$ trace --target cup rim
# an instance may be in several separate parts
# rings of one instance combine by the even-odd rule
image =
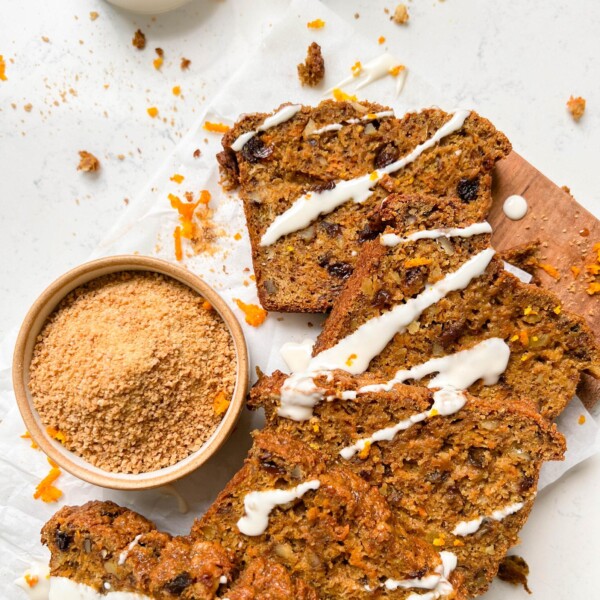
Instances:
[[[202,279],[185,268],[162,259],[135,255],[118,255],[86,262],[70,270],[55,280],[42,292],[29,309],[20,328],[14,350],[12,369],[13,387],[18,407],[26,427],[32,439],[50,459],[76,477],[94,485],[120,490],[142,490],[162,486],[177,480],[194,471],[216,454],[231,434],[243,409],[249,385],[249,362],[247,346],[240,323],[224,299]],[[34,406],[28,387],[28,370],[35,341],[48,317],[71,291],[99,277],[123,271],[156,272],[179,281],[205,298],[222,318],[233,339],[237,362],[235,386],[229,407],[214,432],[200,448],[175,464],[157,470],[139,474],[117,473],[98,468],[64,447],[48,435]]]

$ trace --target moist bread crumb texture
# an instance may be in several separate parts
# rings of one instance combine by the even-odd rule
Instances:
[[[34,404],[44,424],[63,433],[65,447],[97,466],[113,472],[138,473],[154,470],[171,465],[199,449],[215,430],[222,417],[214,409],[215,398],[221,393],[228,399],[233,395],[236,359],[231,334],[216,311],[205,308],[203,298],[179,282],[161,275],[129,271],[102,277],[75,290],[64,299],[43,327],[35,346],[30,367],[30,388]]]

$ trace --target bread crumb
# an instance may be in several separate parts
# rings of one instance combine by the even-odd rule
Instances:
[[[410,16],[407,8],[405,4],[399,4],[396,8],[393,16],[392,17],[393,22],[400,25],[406,24],[409,20]]]
[[[187,70],[189,67],[192,61],[184,57],[182,57],[180,65],[181,70]]]
[[[121,161],[125,159],[125,155],[123,154],[118,154],[117,157],[117,159]]]
[[[203,126],[205,130],[216,133],[225,133],[229,131],[230,127],[224,124],[220,123],[215,123],[206,121]]]
[[[146,38],[144,34],[139,28],[135,33],[132,39],[132,45],[139,50],[143,50],[146,45]]]
[[[315,42],[310,44],[307,50],[307,55],[304,63],[298,64],[297,68],[298,72],[298,76],[302,85],[307,85],[313,87],[319,84],[325,76],[325,65],[320,46]]]
[[[49,43],[50,41],[49,37],[45,36],[41,36],[42,41],[46,43]]]
[[[575,97],[571,96],[567,103],[567,107],[574,120],[577,122],[581,119],[585,111],[586,106],[586,102],[584,98],[580,97]]]
[[[25,103],[24,107],[23,107],[26,112],[31,112],[32,108],[32,104],[30,103],[26,104]]]
[[[98,159],[92,154],[86,151],[79,151],[80,161],[78,165],[77,169],[86,172],[93,172],[97,171],[100,167],[100,163]]]
[[[201,156],[201,152],[200,149],[196,149],[193,153],[193,157],[197,159],[198,158]]]
[[[98,12],[94,11],[91,11],[89,14],[91,21],[94,21],[100,16]]]
[[[268,314],[266,310],[261,307],[254,304],[247,304],[239,299],[234,298],[234,300],[240,309],[244,312],[245,316],[245,322],[254,327],[260,326],[265,320]]]
[[[531,591],[528,586],[527,578],[529,574],[529,568],[525,560],[519,556],[514,555],[510,556],[506,556],[499,565],[498,578],[514,585],[522,585],[527,592],[531,594]]]

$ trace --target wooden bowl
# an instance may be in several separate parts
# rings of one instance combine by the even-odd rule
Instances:
[[[247,348],[240,324],[224,300],[206,283],[186,269],[160,259],[130,255],[122,255],[91,261],[68,272],[52,283],[35,302],[25,317],[16,342],[12,369],[14,389],[18,406],[27,429],[40,448],[61,467],[77,477],[95,485],[122,490],[139,490],[161,486],[174,481],[190,473],[202,465],[218,451],[230,435],[243,408],[249,382],[249,368]],[[98,468],[67,449],[49,436],[34,406],[28,386],[30,364],[36,339],[47,319],[63,298],[76,288],[98,277],[121,271],[144,271],[156,272],[177,280],[206,298],[223,319],[233,339],[237,359],[236,384],[230,404],[216,430],[200,449],[173,465],[154,471],[137,474],[115,473]]]

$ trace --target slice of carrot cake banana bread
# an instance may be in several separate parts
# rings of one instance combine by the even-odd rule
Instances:
[[[453,552],[458,560],[457,572],[463,574],[468,597],[475,597],[487,589],[509,547],[517,543],[519,531],[526,520],[535,496],[542,461],[563,459],[564,440],[555,427],[537,413],[530,405],[518,402],[507,403],[480,399],[462,392],[430,390],[398,384],[388,391],[368,391],[378,380],[372,375],[353,376],[341,371],[315,376],[310,401],[303,406],[311,409],[299,419],[280,417],[279,413],[290,415],[289,408],[298,400],[285,395],[286,375],[278,372],[259,381],[249,395],[252,408],[263,406],[267,413],[267,428],[277,437],[292,436],[329,456],[331,464],[350,469],[380,491],[409,532],[428,542],[433,548]]]
[[[243,565],[251,558],[264,557],[284,565],[292,575],[312,584],[322,598],[373,598],[406,598],[425,589],[435,589],[445,597],[462,598],[461,578],[452,573],[453,557],[438,554],[438,550],[425,541],[407,534],[377,489],[342,465],[329,465],[321,453],[282,431],[263,431],[255,436],[255,443],[245,464],[204,516],[192,528],[192,537],[217,541],[235,555],[235,560]]]
[[[552,418],[558,415],[575,394],[577,384],[583,370],[600,377],[600,351],[591,331],[582,318],[564,310],[555,295],[536,286],[523,283],[506,271],[489,246],[489,233],[485,223],[466,225],[466,220],[447,228],[448,200],[440,202],[432,197],[415,198],[392,195],[383,204],[379,215],[386,228],[380,238],[366,243],[357,266],[338,299],[315,345],[313,363],[360,373],[368,369],[390,380],[428,383],[431,375],[439,371],[439,358],[453,356],[468,362],[491,354],[497,361],[502,353],[507,358],[499,378],[487,382],[478,375],[465,383],[470,392],[483,398],[522,398],[533,402],[544,416]]]
[[[243,202],[252,245],[253,260],[260,301],[267,310],[307,312],[321,312],[330,308],[337,294],[352,271],[361,246],[379,233],[367,217],[391,192],[424,193],[457,197],[484,216],[491,205],[491,171],[495,162],[511,152],[510,142],[488,121],[470,110],[450,114],[438,109],[426,109],[397,119],[388,107],[373,103],[324,101],[316,107],[285,105],[270,115],[256,114],[244,116],[223,138],[223,151],[218,155],[224,188],[238,187]]]

